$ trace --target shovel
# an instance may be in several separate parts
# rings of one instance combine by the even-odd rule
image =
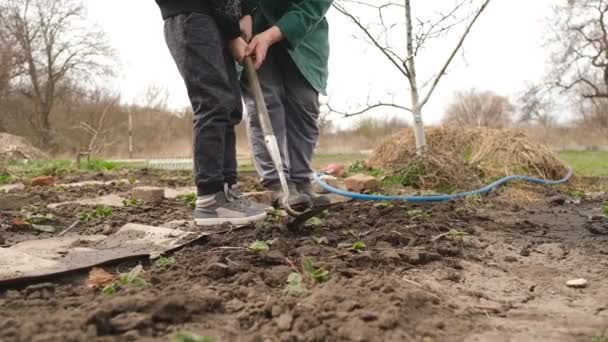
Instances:
[[[281,156],[279,147],[272,126],[257,73],[251,57],[245,57],[243,63],[257,110],[258,117],[264,137],[265,144],[279,176],[283,197],[281,200],[282,207],[290,216],[299,217],[306,212],[299,212],[290,207],[288,200],[290,194]]]

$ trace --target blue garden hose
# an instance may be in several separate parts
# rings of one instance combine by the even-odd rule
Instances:
[[[322,180],[318,174],[314,174],[315,181],[325,190],[339,195],[357,200],[372,201],[396,201],[419,202],[442,202],[466,197],[476,195],[486,194],[499,187],[507,183],[518,180],[543,185],[558,185],[568,183],[573,175],[572,169],[569,169],[567,175],[563,178],[559,180],[549,180],[519,175],[511,175],[498,180],[482,188],[475,190],[453,194],[449,194],[422,196],[396,196],[372,195],[349,192],[331,186]]]

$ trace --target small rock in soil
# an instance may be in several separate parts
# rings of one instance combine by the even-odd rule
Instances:
[[[564,196],[560,196],[562,195],[558,196],[555,196],[548,199],[547,202],[549,205],[560,206],[565,204],[567,200],[568,199]]]
[[[21,183],[17,183],[19,184],[12,184],[1,186],[0,187],[0,193],[8,193],[17,192],[25,190],[25,185]]]
[[[55,233],[56,229],[54,227],[46,225],[35,225],[35,224],[31,226],[34,230],[46,233]]]
[[[277,326],[280,331],[287,331],[291,330],[291,328],[293,320],[293,316],[289,313],[285,313],[280,316],[277,320]]]
[[[568,287],[575,288],[583,288],[587,287],[588,283],[589,282],[585,279],[581,278],[580,279],[576,279],[568,281],[566,284]]]
[[[513,256],[506,256],[504,259],[505,262],[514,263],[512,262],[517,262],[517,258]]]
[[[149,203],[157,203],[163,200],[164,196],[164,188],[145,186],[143,187],[137,187],[132,190],[132,197],[143,201]]]

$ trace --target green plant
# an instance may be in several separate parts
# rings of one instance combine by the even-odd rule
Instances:
[[[133,286],[142,287],[147,285],[147,283],[140,274],[143,272],[143,268],[140,264],[132,269],[129,273],[119,275],[118,279],[113,282],[109,285],[103,288],[102,293],[108,296],[112,296],[118,292],[122,288]]]
[[[156,267],[165,268],[175,264],[176,263],[176,259],[173,257],[161,257],[155,261],[154,264]]]
[[[216,339],[206,336],[202,336],[189,332],[179,332],[177,333],[171,337],[171,342],[216,342]]]
[[[608,330],[604,332],[596,334],[592,337],[591,342],[608,342]]]
[[[362,241],[357,241],[352,245],[351,250],[358,252],[364,251],[367,248],[365,243]]]
[[[187,204],[192,208],[194,209],[196,207],[197,195],[196,193],[186,193],[188,194],[184,194],[177,197],[178,199],[179,200]]]
[[[115,170],[120,168],[124,168],[124,164],[114,162],[105,160],[104,160],[93,159],[83,164],[83,168],[90,171],[110,171]]]
[[[358,160],[356,161],[355,161],[349,166],[348,171],[350,173],[361,173],[368,170],[368,168],[364,161]]]
[[[406,212],[406,214],[407,218],[414,221],[424,221],[430,219],[431,215],[421,210],[410,210]]]
[[[322,237],[312,236],[312,240],[317,244],[321,245],[322,244],[329,244],[329,241],[327,237]]]
[[[77,215],[78,220],[81,222],[86,223],[98,218],[102,219],[111,216],[113,212],[112,208],[102,205],[98,205],[95,209],[94,211],[87,211],[79,212]]]
[[[95,209],[95,211],[94,213],[96,218],[105,218],[111,216],[113,212],[112,208],[107,206],[102,205],[98,205]]]
[[[50,213],[44,214],[40,214],[26,213],[24,219],[24,221],[30,224],[34,224],[38,225],[47,224],[55,221],[55,217],[54,215]]]
[[[315,266],[310,258],[303,258],[302,263],[302,267],[304,276],[307,280],[313,284],[317,284],[322,283],[330,279],[330,272],[322,268]]]
[[[466,232],[455,229],[451,229],[451,230],[447,232],[446,236],[453,239],[460,239],[464,238],[464,236],[468,235]]]
[[[249,250],[255,253],[261,253],[269,250],[272,243],[272,241],[254,241],[248,248]]]
[[[602,211],[604,215],[608,217],[608,201],[607,201],[603,203],[602,207]]]
[[[7,172],[0,172],[0,185],[8,184],[11,183],[13,178],[12,175]]]
[[[578,199],[584,199],[585,197],[585,191],[578,189],[573,189],[568,192],[568,193],[570,197]]]
[[[319,227],[323,225],[323,221],[319,218],[317,217],[313,217],[311,218],[305,222],[305,226],[308,227]]]
[[[379,202],[374,204],[374,207],[378,209],[388,209],[393,207],[394,206],[391,202],[385,201],[381,202]]]
[[[143,203],[143,201],[136,198],[131,198],[123,200],[123,206],[126,207],[140,207]]]
[[[286,286],[283,292],[284,295],[292,296],[296,297],[300,296],[306,292],[306,286],[303,278],[300,273],[292,272],[288,277]]]
[[[469,207],[475,207],[483,205],[483,198],[478,194],[474,195],[468,196],[465,198],[465,205]]]
[[[77,218],[80,222],[87,223],[93,220],[94,218],[94,213],[90,212],[80,212],[77,214]]]

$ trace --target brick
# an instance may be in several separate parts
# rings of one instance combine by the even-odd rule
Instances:
[[[345,174],[345,166],[341,164],[333,163],[328,165],[321,170],[324,173],[337,177],[343,177]]]
[[[267,205],[272,206],[272,192],[270,191],[264,191],[262,192],[255,192],[245,193],[245,196],[252,201]]]
[[[327,175],[324,175],[320,177],[322,181],[335,188],[339,188],[340,187],[340,183],[338,179],[336,177]],[[317,182],[313,182],[313,191],[317,193],[324,194],[330,193],[329,192],[322,188]]]
[[[51,176],[39,176],[41,177],[36,177],[31,180],[31,185],[34,186],[44,186],[48,187],[56,185],[55,184],[55,177]]]
[[[350,177],[345,180],[345,184],[348,191],[355,192],[359,193],[367,191],[378,191],[380,188],[380,183],[378,179],[372,176],[362,175],[364,174],[359,174],[354,176]]]
[[[164,188],[145,186],[141,187],[137,187],[132,190],[132,197],[143,201],[149,203],[158,203],[164,199]]]

